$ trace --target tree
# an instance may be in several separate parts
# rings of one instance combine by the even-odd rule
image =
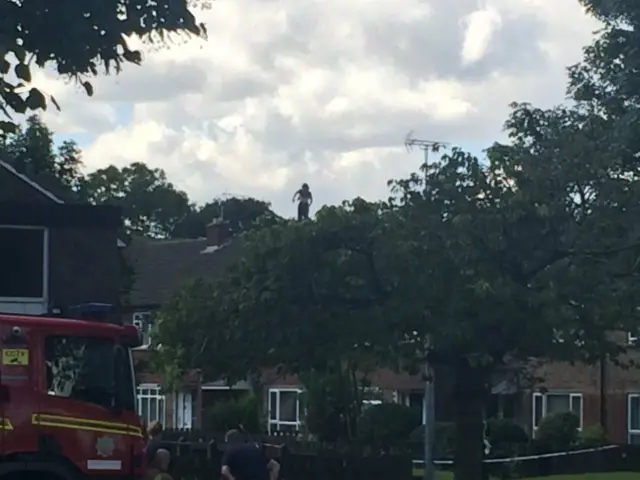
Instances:
[[[640,16],[632,2],[583,1],[606,24],[602,33],[586,51],[584,62],[571,68],[570,91],[578,103],[573,107],[544,110],[525,104],[515,104],[506,125],[510,143],[494,145],[481,160],[455,148],[421,174],[391,184],[394,195],[386,204],[373,205],[356,202],[320,211],[317,222],[295,225],[284,223],[247,236],[245,258],[212,288],[199,324],[213,348],[204,348],[196,360],[183,349],[181,359],[212,364],[220,357],[243,351],[242,362],[223,363],[209,373],[232,377],[273,365],[286,372],[302,372],[326,368],[331,364],[366,357],[369,363],[413,369],[425,360],[450,368],[456,384],[456,480],[479,479],[482,456],[482,408],[492,374],[504,366],[527,365],[531,358],[593,362],[604,356],[618,361],[625,348],[610,331],[632,331],[638,327],[637,292],[639,259],[638,236],[639,189],[636,72],[640,59],[634,48]],[[162,314],[161,329],[177,324],[179,312],[194,308],[199,299],[187,297]],[[167,349],[179,349],[179,342],[166,337]]]
[[[54,67],[59,75],[70,78],[81,84],[90,97],[94,92],[88,77],[97,75],[102,67],[105,73],[119,72],[126,63],[141,64],[142,52],[130,49],[128,39],[134,35],[155,44],[164,44],[177,34],[201,36],[205,34],[204,26],[198,23],[190,11],[186,0],[138,3],[119,0],[110,0],[94,4],[83,2],[66,2],[53,8],[51,4],[34,0],[27,0],[22,2],[3,2],[0,6],[0,16],[5,22],[3,44],[0,50],[0,110],[11,120],[11,111],[21,114],[46,108],[48,103],[43,93],[30,86],[33,66],[40,68]],[[13,131],[16,125],[11,121],[2,121],[0,125],[0,130]],[[55,99],[51,96],[49,101],[59,108]]]
[[[206,236],[206,225],[218,218],[223,218],[229,223],[229,227],[233,235],[252,229],[258,226],[263,226],[267,223],[272,224],[281,218],[271,210],[271,205],[267,202],[252,198],[230,197],[216,199],[202,206],[193,208],[192,212],[177,224],[171,234],[173,238],[196,238]]]
[[[170,237],[176,225],[193,212],[186,193],[176,189],[174,185],[167,180],[165,172],[160,169],[151,169],[142,163],[136,162],[121,169],[112,165],[88,174],[82,183],[80,193],[82,199],[95,204],[110,204],[122,206],[126,230],[132,234],[163,238]]]
[[[65,140],[56,148],[54,144],[53,133],[36,114],[28,118],[24,127],[19,127],[12,133],[0,134],[0,157],[21,172],[34,177],[47,183],[55,182],[59,187],[66,189],[69,193],[77,191],[82,177],[80,169],[82,165],[81,152],[76,143],[71,140]]]
[[[456,148],[420,175],[392,183],[394,195],[387,204],[369,204],[360,200],[319,211],[316,222],[285,223],[247,234],[244,258],[201,297],[186,290],[162,313],[159,326],[163,348],[184,365],[201,366],[211,378],[238,378],[271,366],[290,373],[322,371],[339,364],[391,366],[413,371],[425,360],[451,368],[456,384],[455,400],[457,413],[456,479],[479,479],[482,462],[482,411],[492,375],[498,368],[534,357],[590,362],[598,356],[603,344],[613,358],[624,349],[613,338],[602,338],[603,331],[632,328],[638,317],[632,289],[637,286],[636,263],[627,261],[640,255],[636,233],[639,192],[635,183],[621,176],[617,159],[598,148],[606,133],[599,121],[567,110],[533,111],[527,106],[516,106],[508,125],[512,138],[511,145],[494,145],[484,162]],[[179,336],[174,334],[188,318],[193,327]]]

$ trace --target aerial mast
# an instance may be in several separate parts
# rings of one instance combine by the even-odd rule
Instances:
[[[425,384],[423,404],[424,446],[424,480],[435,480],[435,466],[433,462],[433,449],[435,442],[435,405],[434,382],[434,373],[430,364],[426,361],[425,366]],[[425,189],[428,171],[429,152],[437,152],[440,148],[448,145],[448,143],[439,141],[417,139],[413,137],[413,130],[406,135],[404,144],[409,153],[416,147],[420,149],[424,152],[424,158],[423,162],[425,179]],[[429,335],[425,342],[425,351],[428,352],[431,347],[431,339]]]
[[[413,138],[413,131],[411,131],[406,135],[404,144],[408,152],[411,152],[414,148],[418,148],[424,152],[424,156],[423,165],[426,167],[428,166],[429,158],[429,152],[437,152],[441,148],[450,144],[446,142],[420,139]],[[425,169],[425,179],[427,174],[426,168]]]

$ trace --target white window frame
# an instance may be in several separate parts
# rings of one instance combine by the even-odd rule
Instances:
[[[166,420],[166,397],[162,392],[160,385],[156,384],[141,384],[137,386],[136,393],[136,399],[137,413],[145,425],[149,425],[153,421],[159,421],[164,424]],[[162,399],[162,409],[158,408],[156,409],[159,413],[157,419],[146,418],[142,418],[142,403],[145,399],[159,403]],[[142,394],[142,390],[149,390],[154,392],[147,394]],[[150,412],[149,408],[148,412]]]
[[[151,344],[151,324],[149,320],[153,317],[152,316],[153,312],[149,311],[141,311],[133,313],[132,320],[133,325],[138,329],[142,344],[136,349],[148,349]],[[145,337],[145,329],[147,330]]]
[[[174,428],[183,429],[190,429],[194,428],[194,417],[195,411],[194,407],[195,401],[195,397],[194,392],[187,390],[176,392],[173,393],[173,422]]]
[[[278,430],[280,426],[292,426],[300,429],[301,423],[300,419],[301,413],[301,407],[300,396],[304,390],[297,388],[286,387],[280,388],[278,387],[268,388],[268,432],[271,433]],[[282,393],[293,393],[297,394],[296,405],[296,421],[284,421],[280,420],[280,398]],[[272,393],[276,393],[276,406],[272,405]],[[274,409],[276,413],[274,420],[271,414]]]
[[[640,436],[640,429],[633,429],[631,425],[631,403],[632,399],[640,399],[640,393],[633,393],[627,395],[627,441],[630,445],[632,436]]]
[[[579,393],[556,391],[551,391],[546,393],[534,392],[532,396],[532,406],[531,410],[532,420],[532,427],[534,431],[537,431],[538,427],[535,423],[536,417],[536,398],[542,398],[542,414],[540,417],[541,420],[547,416],[547,398],[550,396],[569,396],[569,406],[571,407],[574,398],[580,398],[579,426],[578,431],[583,429],[584,401],[583,394]]]
[[[364,399],[363,397],[362,404],[364,408],[371,406],[379,405],[383,403],[383,394],[382,389],[376,386],[370,386],[364,388],[362,392],[363,396],[367,396],[374,397],[378,396],[381,398],[372,398]]]
[[[49,289],[49,233],[50,233],[48,228],[41,226],[2,225],[0,225],[0,230],[14,229],[27,230],[41,230],[43,233],[43,266],[42,271],[43,279],[43,291],[41,297],[8,297],[0,296],[0,302],[34,303],[48,305]]]

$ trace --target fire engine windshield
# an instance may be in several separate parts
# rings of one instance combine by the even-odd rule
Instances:
[[[129,364],[123,362],[124,356],[118,353],[121,349],[113,340],[101,337],[91,337],[56,335],[47,337],[45,341],[45,352],[47,391],[49,395],[95,404],[108,408],[113,407],[119,402],[125,409],[133,408],[134,404],[133,392],[131,392],[132,374]]]

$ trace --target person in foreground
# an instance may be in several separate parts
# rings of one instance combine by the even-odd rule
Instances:
[[[160,447],[162,440],[163,427],[162,423],[155,421],[150,424],[147,431],[148,435],[148,441],[146,451],[148,464],[151,464],[154,460],[155,455],[157,451]]]
[[[155,453],[152,461],[149,465],[147,476],[147,480],[172,480],[172,478],[168,472],[171,456],[169,450],[158,448]]]
[[[267,459],[262,449],[258,445],[251,443],[247,443],[243,434],[237,430],[231,430],[224,435],[227,447],[222,460],[222,475],[225,480],[275,480],[278,478],[280,467],[279,463],[272,459]]]

